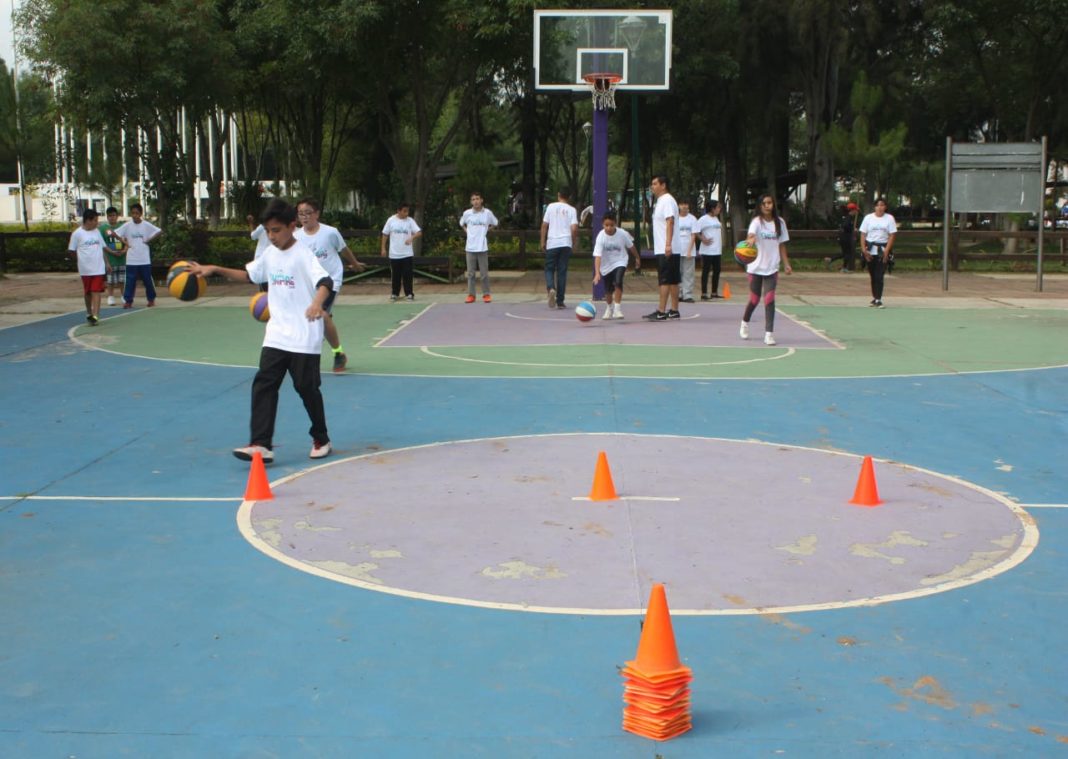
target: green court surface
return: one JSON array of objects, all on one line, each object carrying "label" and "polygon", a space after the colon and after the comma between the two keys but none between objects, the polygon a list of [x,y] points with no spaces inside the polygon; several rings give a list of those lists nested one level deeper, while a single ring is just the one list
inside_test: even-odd
[{"label": "green court surface", "polygon": [[[780,312],[820,332],[839,345],[839,349],[795,349],[784,343],[770,348],[756,344],[714,348],[607,345],[492,346],[452,348],[374,347],[378,342],[426,307],[421,305],[353,305],[336,307],[334,315],[349,359],[349,372],[430,376],[537,377],[577,377],[600,376],[674,378],[793,378],[949,374],[967,372],[1016,370],[1068,365],[1068,311],[1047,309],[960,309],[797,306],[780,307]],[[263,329],[242,306],[199,305],[195,307],[162,308],[135,312],[105,319],[99,328],[77,327],[75,338],[97,348],[130,355],[213,364],[251,367],[257,364]],[[724,336],[725,344],[738,339],[734,334]]]}]

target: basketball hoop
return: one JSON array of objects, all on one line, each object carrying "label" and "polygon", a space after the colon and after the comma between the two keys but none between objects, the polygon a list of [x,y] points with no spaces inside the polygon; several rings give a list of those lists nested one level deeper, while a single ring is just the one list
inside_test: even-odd
[{"label": "basketball hoop", "polygon": [[615,110],[615,91],[617,86],[622,80],[622,75],[611,73],[590,73],[582,76],[583,80],[588,84],[591,90],[595,110]]}]

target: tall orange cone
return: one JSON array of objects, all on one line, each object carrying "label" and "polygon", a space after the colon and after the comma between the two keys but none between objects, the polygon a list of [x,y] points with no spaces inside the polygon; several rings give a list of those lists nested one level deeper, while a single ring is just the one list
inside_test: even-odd
[{"label": "tall orange cone", "polygon": [[606,453],[602,450],[598,456],[593,483],[588,498],[593,501],[617,500],[618,496],[616,492],[607,460]]},{"label": "tall orange cone", "polygon": [[253,455],[248,481],[244,497],[245,501],[259,501],[270,500],[274,497],[269,485],[261,453],[257,450]]},{"label": "tall orange cone", "polygon": [[880,505],[884,502],[879,498],[874,472],[872,457],[870,455],[864,457],[861,470],[853,497],[849,502],[856,505],[871,507]]},{"label": "tall orange cone", "polygon": [[723,299],[731,299],[731,290],[730,286],[728,282],[724,282],[723,291]]},{"label": "tall orange cone", "polygon": [[655,584],[652,588],[635,660],[627,663],[629,667],[655,679],[668,679],[690,670],[681,666],[677,650],[664,587],[662,584]]},{"label": "tall orange cone", "polygon": [[691,729],[692,723],[689,683],[692,679],[692,669],[682,665],[678,655],[663,585],[657,584],[652,588],[635,660],[626,662],[620,673],[625,677],[624,688],[623,730],[654,740],[665,741]]}]

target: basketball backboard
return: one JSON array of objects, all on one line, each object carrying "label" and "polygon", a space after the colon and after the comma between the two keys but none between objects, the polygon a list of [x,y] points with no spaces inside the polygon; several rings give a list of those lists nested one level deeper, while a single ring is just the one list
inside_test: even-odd
[{"label": "basketball backboard", "polygon": [[535,89],[544,90],[589,91],[589,86],[582,76],[594,73],[614,74],[621,77],[618,90],[647,91],[668,90],[670,85],[672,26],[672,11],[668,10],[534,10],[534,47]]}]

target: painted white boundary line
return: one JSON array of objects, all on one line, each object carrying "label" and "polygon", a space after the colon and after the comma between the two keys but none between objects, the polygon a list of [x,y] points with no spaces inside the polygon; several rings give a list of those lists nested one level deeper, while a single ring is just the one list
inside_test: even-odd
[{"label": "painted white boundary line", "polygon": [[[633,364],[617,362],[609,362],[589,364],[567,363],[540,363],[490,360],[466,357],[452,356],[430,350],[428,346],[421,346],[420,351],[426,355],[436,358],[455,361],[484,364],[512,366],[552,368],[592,368],[603,367],[657,369],[668,368],[704,367],[754,363],[770,361],[792,357],[796,352],[796,348],[787,348],[785,352],[777,355],[733,361],[686,363]],[[540,346],[521,346],[525,347],[542,347]]]},{"label": "painted white boundary line", "polygon": [[[909,600],[961,588],[1001,574],[1022,563],[1038,545],[1039,533],[1035,520],[1019,505],[998,493],[950,475],[885,459],[874,459],[878,462],[937,477],[974,490],[1002,504],[1015,514],[1021,523],[1023,533],[1020,543],[1010,555],[1001,561],[975,574],[926,588],[847,601],[786,606],[707,610],[703,609],[672,609],[672,614],[690,616],[732,616],[762,614],[783,614],[874,606],[896,601]],[[644,608],[616,609],[549,607],[483,601],[466,598],[446,596],[390,587],[336,574],[302,562],[278,550],[259,537],[252,525],[252,510],[256,501],[243,501],[236,515],[237,526],[242,535],[256,549],[288,566],[319,577],[373,591],[414,599],[501,610],[593,616],[632,616],[645,614]],[[364,458],[463,443],[549,437],[578,436],[672,438],[690,438],[694,436],[658,434],[642,435],[609,432],[595,433],[578,432],[475,438],[418,445],[386,450],[340,459],[291,474],[271,484],[272,489],[310,472]],[[728,442],[740,442],[810,451],[861,460],[861,455],[818,448],[757,440],[710,437],[704,439]]]},{"label": "painted white boundary line", "polygon": [[102,496],[58,496],[18,495],[4,496],[0,495],[0,501],[14,500],[25,501],[84,501],[107,502],[200,502],[223,503],[239,503],[244,500],[240,497],[174,497]]}]

